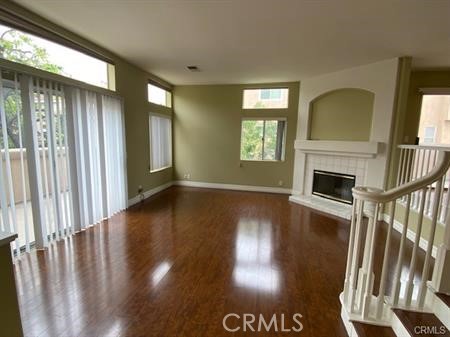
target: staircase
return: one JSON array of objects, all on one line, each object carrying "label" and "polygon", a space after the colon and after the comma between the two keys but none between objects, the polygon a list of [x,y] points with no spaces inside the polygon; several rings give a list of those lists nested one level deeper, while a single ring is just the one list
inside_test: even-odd
[{"label": "staircase", "polygon": [[[450,205],[449,186],[450,148],[401,145],[400,167],[397,179],[397,186],[387,191],[368,187],[354,187],[353,192],[354,201],[352,213],[346,271],[343,291],[340,296],[342,307],[341,316],[349,336],[450,336]],[[376,241],[380,226],[387,225],[387,231],[382,252],[376,250]],[[400,231],[401,237],[399,246],[394,246],[393,234],[395,230]],[[408,240],[412,241],[411,253],[407,251]],[[374,268],[375,261],[382,261],[380,268]],[[394,265],[394,274],[389,274],[391,265]],[[437,231],[440,236],[436,242]]]}]

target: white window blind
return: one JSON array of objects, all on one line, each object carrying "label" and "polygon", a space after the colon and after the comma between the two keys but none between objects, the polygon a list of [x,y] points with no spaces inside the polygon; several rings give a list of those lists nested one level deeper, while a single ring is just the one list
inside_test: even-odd
[{"label": "white window blind", "polygon": [[[25,108],[25,126],[30,123],[32,136],[27,145],[27,152],[35,153],[35,161],[31,164],[31,156],[28,165],[33,172],[34,182],[30,192],[36,195],[37,202],[33,204],[33,209],[40,207],[39,214],[34,215],[41,219],[40,230],[34,235],[43,237],[39,239],[39,244],[47,245],[47,241],[57,240],[73,232],[73,223],[69,199],[70,187],[67,183],[70,168],[68,164],[68,158],[65,152],[67,148],[66,127],[65,121],[66,115],[64,104],[64,93],[61,86],[57,83],[36,78],[24,77],[23,79],[29,87],[23,88],[24,92],[28,91],[32,99],[29,113]],[[34,218],[35,226],[38,224]],[[31,120],[27,119],[28,115]]]},{"label": "white window blind", "polygon": [[72,179],[76,185],[78,198],[76,207],[81,229],[96,223],[126,208],[127,193],[126,184],[126,171],[124,137],[124,120],[121,101],[117,98],[99,94],[76,88],[67,88],[71,96],[71,103],[72,119],[69,124],[73,126],[73,131],[68,138],[74,143],[73,152],[74,159],[72,166],[76,168],[77,175]]},{"label": "white window blind", "polygon": [[122,102],[116,98],[104,95],[102,99],[104,127],[105,159],[105,181],[107,188],[107,215],[110,216],[126,208],[127,206],[127,197],[126,168],[124,116],[122,106]]},{"label": "white window blind", "polygon": [[172,122],[170,117],[159,115],[155,115],[151,114],[149,119],[150,123],[150,167],[152,172],[155,171],[170,167],[172,166]]},{"label": "white window blind", "polygon": [[64,85],[53,81],[32,77],[26,74],[19,74],[9,70],[0,69],[0,148],[1,152],[0,169],[0,230],[18,233],[18,238],[11,246],[18,254],[23,247],[28,252],[33,243],[39,248],[47,246],[50,242],[63,238],[100,221],[126,208],[127,204],[126,165],[123,106],[119,98]]}]

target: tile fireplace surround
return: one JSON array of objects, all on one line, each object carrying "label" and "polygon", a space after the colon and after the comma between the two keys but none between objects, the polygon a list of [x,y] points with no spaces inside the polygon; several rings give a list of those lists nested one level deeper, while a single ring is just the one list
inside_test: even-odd
[{"label": "tile fireplace surround", "polygon": [[381,147],[380,143],[376,142],[343,142],[301,141],[296,143],[296,150],[301,153],[301,165],[296,167],[302,171],[300,175],[302,190],[291,195],[290,200],[297,203],[346,219],[350,219],[351,211],[352,206],[318,196],[312,195],[313,174],[314,170],[320,170],[344,174],[355,175],[355,185],[360,186],[367,185],[367,179],[369,172],[369,165],[375,161]]},{"label": "tile fireplace surround", "polygon": [[349,205],[326,199],[319,196],[312,195],[313,171],[316,170],[320,170],[344,174],[356,175],[355,186],[365,185],[367,166],[367,158],[362,158],[347,156],[315,154],[307,154],[306,157],[304,187],[304,191],[303,195],[294,195],[290,197],[290,200],[304,205],[313,208],[347,219],[350,219],[351,209],[351,205]]}]

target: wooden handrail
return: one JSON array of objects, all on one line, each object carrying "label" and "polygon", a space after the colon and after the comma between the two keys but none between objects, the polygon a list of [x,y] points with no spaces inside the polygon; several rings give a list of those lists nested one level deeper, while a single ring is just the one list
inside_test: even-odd
[{"label": "wooden handrail", "polygon": [[356,187],[352,188],[353,196],[356,199],[380,203],[384,203],[395,200],[403,196],[421,189],[433,183],[445,175],[450,166],[450,151],[440,151],[438,157],[436,165],[428,174],[416,180],[404,184],[386,191],[377,188],[365,187]]}]

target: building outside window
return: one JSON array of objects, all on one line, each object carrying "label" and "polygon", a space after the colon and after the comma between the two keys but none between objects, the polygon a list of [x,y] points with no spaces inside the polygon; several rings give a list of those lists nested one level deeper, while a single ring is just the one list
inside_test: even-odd
[{"label": "building outside window", "polygon": [[261,88],[259,89],[244,89],[243,94],[243,109],[284,109],[288,108],[289,88]]}]

